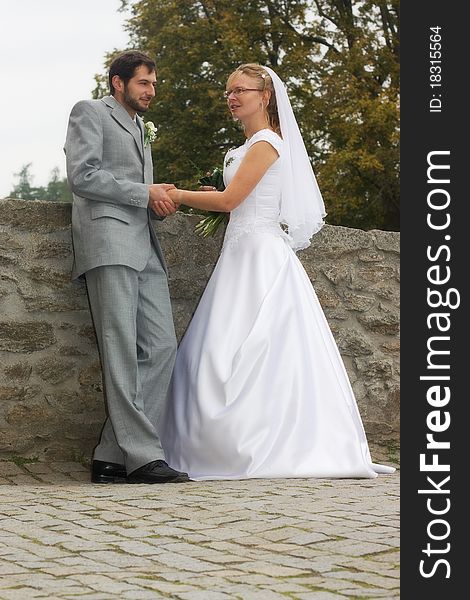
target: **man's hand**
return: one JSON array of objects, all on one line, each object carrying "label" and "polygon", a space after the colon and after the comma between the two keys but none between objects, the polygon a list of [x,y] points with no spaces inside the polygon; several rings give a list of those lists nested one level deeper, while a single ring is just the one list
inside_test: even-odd
[{"label": "man's hand", "polygon": [[158,216],[163,217],[168,216],[175,213],[178,207],[170,198],[167,192],[175,188],[174,184],[153,184],[149,186],[149,206]]}]

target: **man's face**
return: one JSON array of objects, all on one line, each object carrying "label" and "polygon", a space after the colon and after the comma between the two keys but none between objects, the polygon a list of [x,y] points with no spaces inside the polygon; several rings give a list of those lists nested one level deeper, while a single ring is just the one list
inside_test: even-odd
[{"label": "man's face", "polygon": [[124,104],[137,112],[143,112],[147,111],[151,102],[155,95],[156,75],[155,71],[149,71],[146,65],[141,65],[135,69],[134,76],[124,86],[122,99]]}]

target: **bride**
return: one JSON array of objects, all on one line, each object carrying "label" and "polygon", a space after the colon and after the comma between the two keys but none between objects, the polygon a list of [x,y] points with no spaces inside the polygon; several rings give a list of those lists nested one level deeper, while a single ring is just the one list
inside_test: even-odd
[{"label": "bride", "polygon": [[262,478],[358,477],[371,478],[395,469],[372,463],[360,415],[342,360],[313,288],[295,252],[308,246],[311,238],[323,225],[324,206],[293,111],[282,81],[270,68],[246,63],[229,76],[225,94],[231,114],[243,124],[247,140],[243,145],[228,152],[224,162],[225,192],[176,190],[168,191],[172,202],[206,210],[231,212],[220,257],[178,351],[167,408],[159,427],[166,459],[173,468],[187,472],[192,480]]}]

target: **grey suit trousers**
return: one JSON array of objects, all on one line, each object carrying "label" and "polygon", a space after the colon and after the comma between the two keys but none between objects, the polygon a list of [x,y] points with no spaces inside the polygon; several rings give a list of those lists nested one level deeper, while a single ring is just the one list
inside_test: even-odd
[{"label": "grey suit trousers", "polygon": [[145,269],[140,272],[124,265],[105,265],[87,271],[85,275],[92,316],[97,336],[102,365],[108,416],[103,428],[100,441],[94,452],[94,459],[124,464],[128,473],[151,461],[164,458],[164,453],[157,432],[157,423],[165,405],[176,354],[177,345],[169,296],[167,276],[153,248]]}]

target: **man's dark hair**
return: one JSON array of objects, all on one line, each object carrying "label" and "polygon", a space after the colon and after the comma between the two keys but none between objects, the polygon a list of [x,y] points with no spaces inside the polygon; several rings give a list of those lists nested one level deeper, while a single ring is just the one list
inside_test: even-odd
[{"label": "man's dark hair", "polygon": [[125,84],[134,76],[136,68],[142,65],[146,65],[150,73],[156,70],[156,64],[150,57],[139,51],[132,51],[126,51],[118,55],[111,63],[109,71],[109,86],[111,95],[114,95],[115,91],[112,82],[113,76],[118,75]]}]

